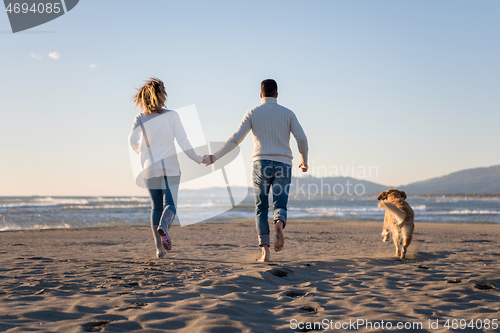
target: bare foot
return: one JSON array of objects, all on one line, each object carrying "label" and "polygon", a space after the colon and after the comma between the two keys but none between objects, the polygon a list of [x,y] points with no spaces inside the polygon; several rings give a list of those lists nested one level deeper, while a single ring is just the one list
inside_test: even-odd
[{"label": "bare foot", "polygon": [[262,256],[256,261],[263,262],[269,262],[270,254],[269,247],[267,245],[263,245],[262,247],[261,245],[262,252]]},{"label": "bare foot", "polygon": [[277,221],[279,222],[275,223],[275,235],[274,248],[275,252],[277,252],[281,251],[284,245],[284,240],[283,225],[283,221],[279,220]]}]

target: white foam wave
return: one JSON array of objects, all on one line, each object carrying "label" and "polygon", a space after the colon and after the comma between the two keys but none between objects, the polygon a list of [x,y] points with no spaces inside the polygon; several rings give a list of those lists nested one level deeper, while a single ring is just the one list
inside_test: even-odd
[{"label": "white foam wave", "polygon": [[137,202],[146,203],[150,201],[150,199],[146,197],[119,197],[113,198],[101,197],[98,197],[94,198],[90,198],[89,201],[92,202]]},{"label": "white foam wave", "polygon": [[63,223],[54,224],[48,225],[50,224],[41,224],[25,225],[22,227],[16,224],[6,224],[0,227],[0,232],[5,231],[29,230],[34,229],[34,230],[51,229],[71,228],[72,226],[68,224],[61,222]]},{"label": "white foam wave", "polygon": [[500,214],[500,211],[482,210],[453,210],[446,213],[443,215],[496,215]]},{"label": "white foam wave", "polygon": [[[130,208],[145,207],[144,203],[149,203],[150,199],[145,197],[128,197],[106,198],[101,197],[79,198],[65,198],[43,197],[41,198],[29,198],[23,201],[17,200],[13,202],[5,202],[0,205],[0,209],[35,208],[46,208],[63,206],[63,208],[68,208],[73,209],[77,208],[84,209],[97,209],[101,208],[105,209],[110,208]],[[139,203],[136,205],[120,205],[120,203],[135,203],[133,202]],[[100,203],[113,203],[116,205],[100,205]]]},{"label": "white foam wave", "polygon": [[85,199],[77,199],[59,198],[55,198],[47,197],[45,198],[37,198],[33,199],[33,201],[9,203],[0,205],[0,208],[24,208],[51,207],[75,204],[84,205],[89,203],[89,201]]},{"label": "white foam wave", "polygon": [[349,208],[327,207],[316,207],[314,208],[305,208],[304,210],[309,213],[319,213],[340,212],[345,213],[354,212],[381,212],[382,210],[378,208]]},{"label": "white foam wave", "polygon": [[149,205],[145,204],[141,205],[92,205],[75,205],[64,207],[64,209],[119,209],[138,208],[145,208],[150,207]]},{"label": "white foam wave", "polygon": [[487,202],[485,203],[492,202],[496,202],[500,201],[500,198],[497,197],[485,198],[461,197],[444,197],[440,198],[428,198],[428,200],[431,200],[438,203],[458,203],[465,202],[469,203],[478,202]]},{"label": "white foam wave", "polygon": [[187,209],[185,208],[191,209],[208,208],[212,208],[216,207],[216,204],[212,202],[201,203],[197,202],[185,203],[178,203],[178,208]]},{"label": "white foam wave", "polygon": [[329,207],[325,207],[303,208],[292,207],[288,209],[291,211],[291,217],[323,217],[334,217],[357,216],[362,216],[367,217],[371,216],[375,217],[379,217],[379,215],[383,215],[383,210],[376,208],[371,207],[359,208],[349,208]]}]

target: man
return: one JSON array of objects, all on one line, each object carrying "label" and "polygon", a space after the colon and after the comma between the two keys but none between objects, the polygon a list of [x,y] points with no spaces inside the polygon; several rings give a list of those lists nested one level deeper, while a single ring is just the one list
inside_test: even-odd
[{"label": "man", "polygon": [[274,251],[280,252],[284,245],[284,237],[283,230],[286,226],[288,194],[291,181],[292,153],[289,143],[291,132],[297,141],[301,159],[299,166],[304,173],[308,170],[307,160],[308,150],[307,138],[294,113],[290,110],[278,104],[277,99],[278,94],[277,83],[270,78],[261,82],[261,104],[246,113],[238,129],[211,158],[212,163],[224,156],[242,142],[251,129],[254,143],[253,162],[253,178],[256,209],[256,226],[259,237],[259,245],[262,250],[262,256],[259,261],[268,262],[270,257],[269,249],[270,243],[268,216],[269,202],[269,192],[271,188],[273,196],[273,212],[275,227]]}]

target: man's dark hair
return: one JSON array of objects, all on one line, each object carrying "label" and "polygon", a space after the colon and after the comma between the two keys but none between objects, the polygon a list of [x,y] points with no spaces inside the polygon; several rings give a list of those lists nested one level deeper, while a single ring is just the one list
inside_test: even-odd
[{"label": "man's dark hair", "polygon": [[267,79],[261,82],[261,92],[264,98],[265,97],[276,97],[276,92],[277,94],[278,89],[276,81],[272,79]]}]

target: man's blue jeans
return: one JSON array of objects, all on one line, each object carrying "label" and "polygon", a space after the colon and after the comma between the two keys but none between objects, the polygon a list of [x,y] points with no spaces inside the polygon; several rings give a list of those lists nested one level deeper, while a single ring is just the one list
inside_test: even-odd
[{"label": "man's blue jeans", "polygon": [[278,220],[283,221],[285,228],[287,217],[287,207],[288,197],[291,180],[291,166],[287,164],[279,162],[267,160],[256,160],[253,165],[253,174],[254,192],[256,208],[256,226],[259,237],[259,246],[270,245],[270,232],[268,220],[269,198],[269,194],[272,193],[273,199],[273,211],[274,223]]},{"label": "man's blue jeans", "polygon": [[176,206],[178,193],[178,189],[180,180],[180,176],[169,176],[167,177],[157,177],[146,179],[144,180],[150,196],[151,202],[151,224],[155,227],[161,226],[168,230],[168,229],[163,220],[163,214],[165,210],[170,210],[176,213]]}]

